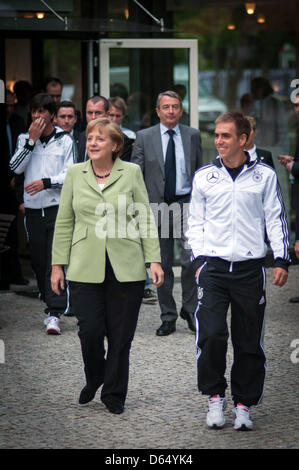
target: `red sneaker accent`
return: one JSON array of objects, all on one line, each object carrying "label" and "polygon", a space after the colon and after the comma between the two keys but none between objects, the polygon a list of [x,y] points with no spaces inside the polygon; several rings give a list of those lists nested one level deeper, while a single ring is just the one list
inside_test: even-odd
[{"label": "red sneaker accent", "polygon": [[249,412],[248,411],[248,407],[242,403],[240,402],[236,404],[238,405],[236,406],[240,406],[244,407],[245,411]]}]

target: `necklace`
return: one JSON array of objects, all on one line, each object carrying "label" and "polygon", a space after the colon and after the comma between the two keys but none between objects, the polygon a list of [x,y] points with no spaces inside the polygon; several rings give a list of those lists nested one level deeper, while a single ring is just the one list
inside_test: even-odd
[{"label": "necklace", "polygon": [[103,179],[109,177],[111,172],[107,173],[109,174],[102,175],[98,175],[94,170],[93,165],[91,165],[92,167],[93,172],[96,177]]}]

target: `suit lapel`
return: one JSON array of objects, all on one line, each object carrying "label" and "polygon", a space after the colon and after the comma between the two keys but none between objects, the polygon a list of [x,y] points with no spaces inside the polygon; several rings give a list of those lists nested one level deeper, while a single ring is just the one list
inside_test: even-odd
[{"label": "suit lapel", "polygon": [[84,178],[87,183],[91,188],[100,193],[101,193],[101,191],[96,181],[91,165],[91,161],[89,159],[84,165],[82,169],[83,175],[84,173]]},{"label": "suit lapel", "polygon": [[191,182],[191,141],[190,136],[186,129],[183,126],[179,125],[182,141],[184,152],[185,162],[187,174]]},{"label": "suit lapel", "polygon": [[82,171],[84,174],[85,180],[89,185],[91,187],[98,192],[101,193],[107,189],[107,188],[113,184],[121,177],[123,173],[124,167],[123,163],[120,158],[116,158],[115,162],[110,175],[108,179],[105,184],[105,186],[102,191],[96,181],[91,165],[91,161],[89,160],[87,161],[83,167]]},{"label": "suit lapel", "polygon": [[105,184],[105,186],[103,190],[104,191],[110,186],[116,182],[122,175],[124,171],[124,166],[123,161],[119,158],[117,158],[114,163],[111,173],[108,179]]},{"label": "suit lapel", "polygon": [[152,139],[153,147],[163,175],[164,177],[165,171],[164,166],[165,168],[163,153],[162,141],[160,129],[160,124],[157,124],[157,125],[153,127]]}]

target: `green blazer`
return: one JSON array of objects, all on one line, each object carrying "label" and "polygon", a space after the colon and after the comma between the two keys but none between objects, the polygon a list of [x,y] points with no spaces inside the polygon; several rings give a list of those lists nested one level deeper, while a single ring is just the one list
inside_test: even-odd
[{"label": "green blazer", "polygon": [[91,161],[73,165],[69,168],[63,185],[58,213],[55,226],[52,253],[52,265],[67,265],[66,279],[73,281],[97,283],[103,282],[105,277],[105,261],[107,252],[117,280],[121,282],[145,280],[146,274],[145,263],[161,262],[158,235],[153,215],[149,205],[148,197],[140,167],[136,164],[125,162],[117,158],[103,190],[99,188],[92,170]]}]

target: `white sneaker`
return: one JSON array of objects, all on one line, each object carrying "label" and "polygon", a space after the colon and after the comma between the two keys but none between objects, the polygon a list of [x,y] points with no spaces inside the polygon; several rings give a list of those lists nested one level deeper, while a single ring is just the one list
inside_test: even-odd
[{"label": "white sneaker", "polygon": [[236,407],[233,410],[233,419],[234,429],[237,430],[244,430],[242,431],[252,430],[253,426],[253,423],[249,416],[249,408],[241,403],[238,403]]},{"label": "white sneaker", "polygon": [[209,410],[207,414],[206,419],[207,425],[211,428],[219,429],[223,427],[225,423],[224,409],[225,411],[227,404],[226,398],[222,398],[218,395],[214,395],[209,398]]},{"label": "white sneaker", "polygon": [[60,322],[59,318],[52,316],[50,316],[43,322],[46,323],[46,333],[49,334],[54,334],[56,335],[61,333],[60,326]]}]

